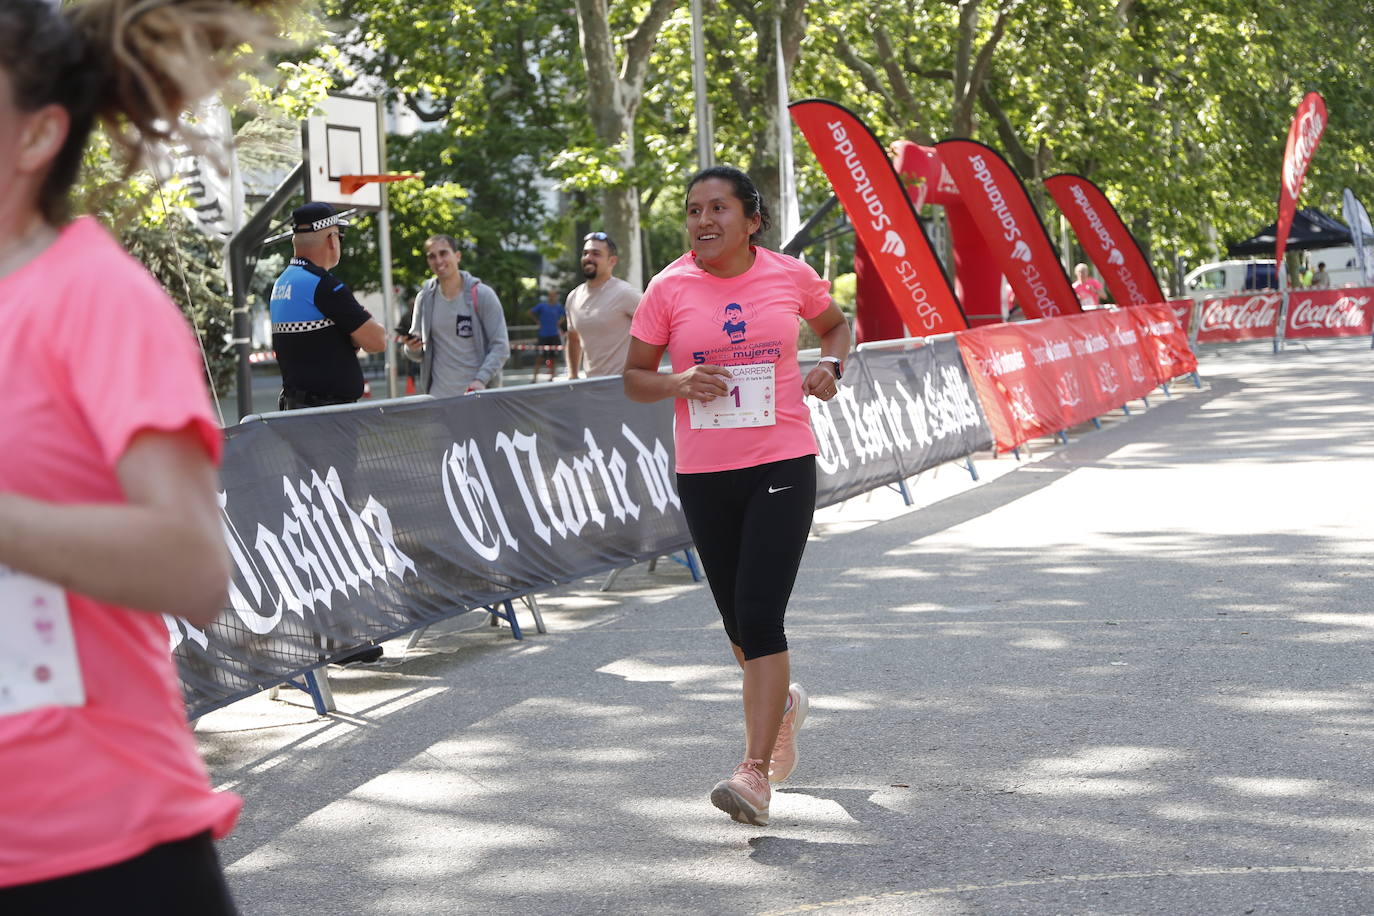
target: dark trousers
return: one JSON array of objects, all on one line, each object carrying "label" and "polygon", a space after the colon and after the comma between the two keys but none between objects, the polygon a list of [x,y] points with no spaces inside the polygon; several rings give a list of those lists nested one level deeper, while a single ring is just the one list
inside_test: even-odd
[{"label": "dark trousers", "polygon": [[292,410],[343,404],[355,403],[357,399],[353,398],[339,398],[330,396],[318,395],[313,393],[290,389],[283,389],[279,396],[278,410]]},{"label": "dark trousers", "polygon": [[134,913],[145,916],[235,916],[236,911],[209,832],[188,839],[161,844],[136,857],[113,865],[41,882],[0,889],[0,912],[8,916],[55,916],[59,914]]},{"label": "dark trousers", "polygon": [[740,648],[747,660],[788,650],[783,621],[810,529],[816,499],[816,472],[814,455],[734,470],[677,475],[678,490],[688,527],[731,642]]}]

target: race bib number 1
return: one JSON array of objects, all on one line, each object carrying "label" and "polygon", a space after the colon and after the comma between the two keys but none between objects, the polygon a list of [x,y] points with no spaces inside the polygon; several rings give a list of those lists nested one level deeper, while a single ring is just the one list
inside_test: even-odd
[{"label": "race bib number 1", "polygon": [[733,376],[727,381],[728,389],[727,394],[707,402],[688,400],[690,428],[695,429],[715,429],[770,426],[776,424],[775,383],[774,363],[761,363],[726,367]]},{"label": "race bib number 1", "polygon": [[0,564],[0,717],[47,706],[79,706],[85,703],[84,689],[65,592],[56,585],[12,570]]}]

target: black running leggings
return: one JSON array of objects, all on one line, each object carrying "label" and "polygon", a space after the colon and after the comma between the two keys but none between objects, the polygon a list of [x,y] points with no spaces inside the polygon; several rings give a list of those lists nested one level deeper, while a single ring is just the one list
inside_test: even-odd
[{"label": "black running leggings", "polygon": [[236,912],[209,832],[183,840],[158,845],[134,858],[105,867],[32,884],[0,888],[0,914],[15,916],[124,912],[150,916],[233,916]]},{"label": "black running leggings", "polygon": [[736,470],[677,475],[678,490],[686,520],[730,641],[741,649],[746,660],[783,652],[788,648],[784,628],[784,616],[810,530],[816,495],[815,456],[805,456]]}]

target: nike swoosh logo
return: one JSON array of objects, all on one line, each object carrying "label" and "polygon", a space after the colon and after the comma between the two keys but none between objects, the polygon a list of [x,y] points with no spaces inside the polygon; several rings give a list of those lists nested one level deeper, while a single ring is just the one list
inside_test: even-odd
[{"label": "nike swoosh logo", "polygon": [[792,486],[778,487],[776,488],[770,485],[767,492],[771,494],[784,491],[792,488]]}]

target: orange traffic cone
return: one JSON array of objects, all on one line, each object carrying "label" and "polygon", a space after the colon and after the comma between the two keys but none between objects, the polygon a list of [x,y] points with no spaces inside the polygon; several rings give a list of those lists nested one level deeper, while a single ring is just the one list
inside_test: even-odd
[{"label": "orange traffic cone", "polygon": [[407,375],[405,394],[408,395],[413,395],[417,393],[416,389],[414,376]]}]

